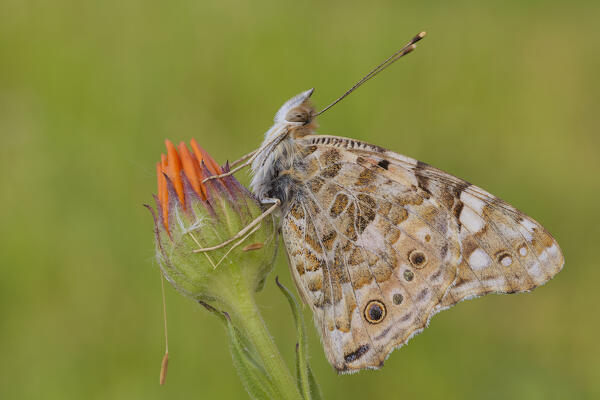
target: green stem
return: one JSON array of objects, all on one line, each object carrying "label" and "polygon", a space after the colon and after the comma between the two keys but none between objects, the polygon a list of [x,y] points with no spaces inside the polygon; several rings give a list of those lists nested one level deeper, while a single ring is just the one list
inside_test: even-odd
[{"label": "green stem", "polygon": [[261,360],[266,371],[277,391],[280,399],[299,400],[303,399],[296,385],[296,381],[287,367],[275,343],[266,326],[256,303],[253,291],[242,280],[236,287],[234,292],[230,292],[226,295],[222,297],[226,302],[228,307],[231,311],[234,324],[252,341],[257,353]]}]

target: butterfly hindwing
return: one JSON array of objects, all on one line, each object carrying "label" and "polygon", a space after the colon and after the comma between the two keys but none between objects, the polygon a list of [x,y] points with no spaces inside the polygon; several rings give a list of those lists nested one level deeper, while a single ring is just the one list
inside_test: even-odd
[{"label": "butterfly hindwing", "polygon": [[303,179],[298,181],[282,224],[282,231],[293,275],[303,299],[311,306],[330,362],[340,371],[354,370],[380,366],[389,352],[425,327],[429,318],[456,278],[456,270],[460,257],[457,228],[450,213],[426,192],[418,188],[412,175],[391,174],[384,168],[341,148],[319,146],[301,160],[294,173]]},{"label": "butterfly hindwing", "polygon": [[297,139],[300,157],[294,163],[291,195],[282,220],[282,232],[293,276],[303,300],[312,308],[329,361],[341,372],[380,366],[391,351],[422,330],[436,312],[463,299],[491,292],[511,292],[529,290],[551,278],[562,267],[562,255],[552,237],[536,222],[475,186],[427,165],[378,147],[350,139],[318,135]]}]

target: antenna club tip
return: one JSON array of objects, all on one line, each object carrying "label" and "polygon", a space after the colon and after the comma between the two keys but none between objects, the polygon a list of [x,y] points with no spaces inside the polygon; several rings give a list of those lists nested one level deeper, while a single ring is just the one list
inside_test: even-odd
[{"label": "antenna club tip", "polygon": [[403,55],[407,54],[411,52],[417,48],[417,45],[413,43],[404,50]]},{"label": "antenna club tip", "polygon": [[415,43],[419,41],[425,37],[427,32],[423,31],[419,33],[411,40],[411,43]]},{"label": "antenna club tip", "polygon": [[162,387],[164,385],[166,381],[167,371],[169,359],[169,354],[167,350],[162,360],[160,374],[159,383]]}]

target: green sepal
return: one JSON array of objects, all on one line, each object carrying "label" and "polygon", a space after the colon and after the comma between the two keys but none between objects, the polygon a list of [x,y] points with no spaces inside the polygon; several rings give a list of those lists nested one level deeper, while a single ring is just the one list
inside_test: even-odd
[{"label": "green sepal", "polygon": [[[194,252],[199,248],[215,246],[231,238],[262,214],[260,204],[237,183],[231,181],[229,187],[217,181],[207,185],[208,200],[203,200],[186,187],[186,209],[168,179],[169,197],[168,211],[169,231],[161,221],[162,217],[160,213],[162,206],[157,198],[158,219],[151,207],[155,223],[157,258],[164,276],[176,289],[188,297],[210,301],[214,305],[219,303],[209,299],[222,300],[222,288],[228,286],[233,274],[244,279],[256,292],[262,288],[266,277],[272,269],[277,250],[278,236],[272,215],[266,218],[246,235],[223,247],[205,252]],[[245,246],[259,243],[262,247],[245,251]],[[243,264],[245,268],[238,268]]]}]

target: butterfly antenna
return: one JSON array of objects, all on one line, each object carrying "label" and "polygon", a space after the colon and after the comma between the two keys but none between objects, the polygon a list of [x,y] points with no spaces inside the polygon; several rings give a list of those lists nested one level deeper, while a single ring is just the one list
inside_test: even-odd
[{"label": "butterfly antenna", "polygon": [[165,299],[164,278],[161,271],[161,288],[162,292],[163,312],[164,325],[165,345],[165,353],[161,363],[159,383],[161,386],[165,384],[167,374],[167,370],[169,358],[168,345],[167,319],[166,314],[166,303]]},{"label": "butterfly antenna", "polygon": [[363,84],[402,57],[411,52],[416,48],[416,43],[425,37],[426,32],[422,31],[410,40],[407,44],[384,61],[372,70],[337,99],[326,107],[314,115],[316,117],[328,110],[350,94]]}]

